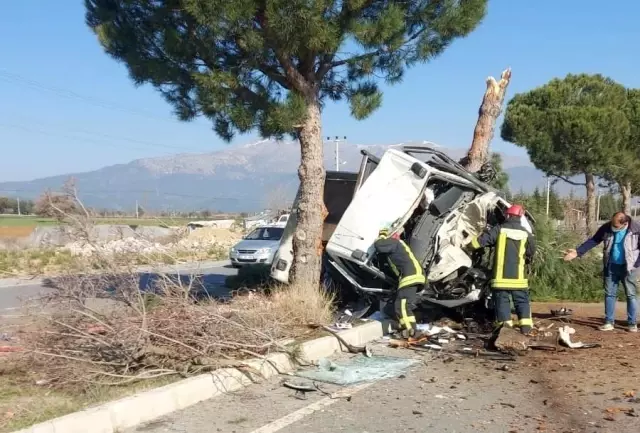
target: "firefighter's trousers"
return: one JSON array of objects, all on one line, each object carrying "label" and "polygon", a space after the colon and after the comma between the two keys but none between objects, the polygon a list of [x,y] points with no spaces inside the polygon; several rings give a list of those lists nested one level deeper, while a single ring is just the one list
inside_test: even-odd
[{"label": "firefighter's trousers", "polygon": [[[496,326],[504,325],[512,327],[518,325],[523,333],[527,333],[532,330],[533,323],[531,313],[530,299],[528,290],[516,289],[512,290],[508,289],[494,289],[492,292],[496,317]],[[510,299],[512,299],[518,319],[518,323],[514,323],[511,317],[511,310]]]},{"label": "firefighter's trousers", "polygon": [[397,290],[393,306],[394,314],[395,318],[398,322],[400,330],[415,330],[417,324],[414,312],[416,305],[418,286],[414,285],[403,287]]}]

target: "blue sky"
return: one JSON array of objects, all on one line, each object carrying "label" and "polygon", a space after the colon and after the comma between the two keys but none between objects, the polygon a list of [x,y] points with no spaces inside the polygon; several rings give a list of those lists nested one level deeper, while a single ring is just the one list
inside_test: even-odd
[{"label": "blue sky", "polygon": [[[86,171],[139,158],[186,152],[214,151],[227,145],[214,134],[205,119],[183,124],[173,118],[170,107],[151,87],[134,88],[124,67],[105,55],[84,22],[84,9],[82,0],[22,0],[5,2],[0,19],[0,163],[0,181],[23,180],[64,173]],[[385,88],[383,107],[365,121],[353,120],[345,104],[329,104],[323,113],[324,135],[346,135],[349,142],[366,144],[391,143],[408,140],[429,140],[450,147],[466,147],[471,139],[487,75],[498,76],[505,67],[512,66],[513,76],[507,97],[543,84],[552,78],[570,73],[603,73],[630,87],[640,87],[640,60],[635,52],[640,38],[637,19],[640,15],[640,1],[618,0],[614,9],[597,0],[490,0],[488,15],[479,29],[466,39],[457,41],[438,59],[410,70],[401,84]],[[526,155],[523,151],[496,138],[492,149],[515,155]],[[235,143],[254,141],[256,136],[239,136]]]}]

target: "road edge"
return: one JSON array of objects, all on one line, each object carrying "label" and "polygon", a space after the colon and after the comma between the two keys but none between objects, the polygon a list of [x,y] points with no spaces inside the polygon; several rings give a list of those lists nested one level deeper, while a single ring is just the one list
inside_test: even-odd
[{"label": "road edge", "polygon": [[[127,397],[37,424],[12,433],[115,433],[153,420],[209,399],[244,388],[260,380],[264,380],[280,374],[293,371],[297,365],[285,353],[276,353],[261,359],[256,358],[242,362],[250,368],[244,371],[234,368],[225,368],[214,372],[185,379],[159,388],[146,391]],[[335,336],[324,336],[301,344],[302,359],[307,362],[314,362],[332,355],[341,350],[341,345]],[[363,345],[384,335],[381,322],[371,321],[339,333],[346,342],[352,345]]]}]

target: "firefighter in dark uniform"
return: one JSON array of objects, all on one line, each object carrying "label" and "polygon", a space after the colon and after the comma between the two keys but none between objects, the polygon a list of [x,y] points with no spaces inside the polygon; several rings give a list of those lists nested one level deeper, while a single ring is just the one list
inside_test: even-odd
[{"label": "firefighter in dark uniform", "polygon": [[399,234],[390,235],[389,229],[383,229],[379,231],[379,236],[373,245],[381,258],[386,259],[392,271],[398,278],[398,286],[393,305],[394,316],[398,323],[401,332],[404,338],[416,336],[416,319],[414,313],[418,289],[427,282],[422,268],[408,245],[400,238]]},{"label": "firefighter in dark uniform", "polygon": [[524,214],[524,208],[520,205],[514,204],[507,209],[505,222],[490,229],[471,241],[471,248],[476,249],[495,246],[493,261],[493,277],[491,284],[494,302],[497,326],[514,326],[511,316],[510,298],[512,298],[518,319],[517,325],[523,334],[528,334],[533,326],[528,288],[529,290],[526,267],[531,261],[535,252],[535,241],[533,235],[524,228],[521,223],[521,218]]}]

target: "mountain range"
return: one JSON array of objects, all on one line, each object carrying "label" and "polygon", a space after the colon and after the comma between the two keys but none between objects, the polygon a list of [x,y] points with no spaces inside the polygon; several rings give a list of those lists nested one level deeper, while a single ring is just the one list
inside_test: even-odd
[{"label": "mountain range", "polygon": [[[298,185],[297,170],[300,154],[298,142],[263,140],[248,144],[229,146],[215,152],[196,154],[183,154],[134,160],[130,163],[108,166],[94,171],[75,173],[18,182],[0,182],[0,195],[20,196],[21,198],[34,199],[47,189],[58,190],[70,176],[74,178],[80,197],[86,206],[127,211],[135,209],[136,203],[149,210],[185,211],[189,210],[254,211],[273,206],[275,201],[293,197]],[[543,173],[533,167],[527,158],[502,154],[504,169],[510,176],[510,190],[530,192],[537,187],[543,189],[545,184]],[[344,171],[357,171],[361,157],[360,149],[366,149],[375,154],[381,155],[390,145],[363,145],[339,143],[339,170]],[[325,142],[325,168],[335,169],[335,142]],[[466,153],[466,148],[438,148],[457,160]],[[572,187],[560,182],[557,187],[560,194],[567,194]],[[427,142],[406,142],[397,144],[421,144]]]}]

